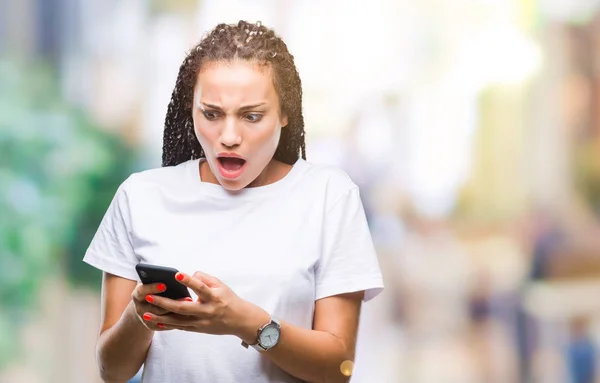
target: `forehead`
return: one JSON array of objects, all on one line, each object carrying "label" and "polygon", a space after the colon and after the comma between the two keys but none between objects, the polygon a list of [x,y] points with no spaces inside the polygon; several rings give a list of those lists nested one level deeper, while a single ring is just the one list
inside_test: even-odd
[{"label": "forehead", "polygon": [[273,83],[271,67],[267,65],[261,65],[256,63],[245,61],[233,61],[231,62],[210,62],[203,65],[198,75],[195,90],[197,95],[200,96],[203,102],[210,102],[231,103],[262,100],[271,100],[277,97]]}]

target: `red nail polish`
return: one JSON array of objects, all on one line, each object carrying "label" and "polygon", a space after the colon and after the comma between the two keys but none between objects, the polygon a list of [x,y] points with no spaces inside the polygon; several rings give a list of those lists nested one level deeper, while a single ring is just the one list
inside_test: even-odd
[{"label": "red nail polish", "polygon": [[157,285],[157,289],[161,292],[165,291],[166,289],[166,285],[163,283],[161,283]]},{"label": "red nail polish", "polygon": [[193,302],[192,298],[188,297],[187,297],[185,298],[184,299],[184,300],[189,302]]},{"label": "red nail polish", "polygon": [[147,295],[145,298],[147,302],[152,303],[154,302],[154,297],[150,296],[152,295]]},{"label": "red nail polish", "polygon": [[159,323],[158,322],[157,327],[162,328],[166,327],[164,325],[164,324]]},{"label": "red nail polish", "polygon": [[178,281],[182,281],[184,279],[184,275],[180,273],[177,273],[175,277]]},{"label": "red nail polish", "polygon": [[144,314],[143,317],[143,319],[148,321],[151,320],[151,316],[148,314]]}]

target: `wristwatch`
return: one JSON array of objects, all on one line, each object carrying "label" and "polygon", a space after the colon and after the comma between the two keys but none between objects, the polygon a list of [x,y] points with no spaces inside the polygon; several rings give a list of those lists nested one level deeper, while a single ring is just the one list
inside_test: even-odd
[{"label": "wristwatch", "polygon": [[274,318],[270,318],[270,321],[262,326],[258,329],[257,340],[256,344],[248,344],[242,340],[242,345],[247,348],[250,346],[259,351],[266,351],[277,345],[280,337],[281,328],[280,324],[278,320]]}]

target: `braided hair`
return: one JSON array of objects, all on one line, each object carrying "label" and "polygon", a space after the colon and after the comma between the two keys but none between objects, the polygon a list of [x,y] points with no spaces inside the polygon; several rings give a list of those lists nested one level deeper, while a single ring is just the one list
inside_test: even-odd
[{"label": "braided hair", "polygon": [[304,121],[302,111],[302,96],[301,81],[294,62],[294,58],[281,38],[276,35],[274,31],[258,23],[253,24],[240,20],[237,25],[220,23],[190,50],[180,67],[165,119],[163,141],[162,166],[173,166],[189,160],[205,157],[204,151],[196,137],[192,117],[193,93],[198,74],[203,64],[210,62],[227,61],[241,59],[271,66],[274,85],[279,97],[281,113],[288,116],[288,125],[282,129],[279,143],[274,155],[274,159],[292,165],[297,161],[300,155],[306,160]]}]

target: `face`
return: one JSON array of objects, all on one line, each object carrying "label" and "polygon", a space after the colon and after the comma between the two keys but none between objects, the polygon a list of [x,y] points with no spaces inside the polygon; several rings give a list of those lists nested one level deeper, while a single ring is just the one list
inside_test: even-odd
[{"label": "face", "polygon": [[270,67],[242,61],[209,63],[204,65],[197,78],[194,94],[193,117],[195,133],[205,153],[207,162],[214,177],[226,190],[236,191],[242,189],[264,176],[278,145],[282,127],[287,125],[287,117],[281,116],[279,99],[273,83],[272,73]]}]

